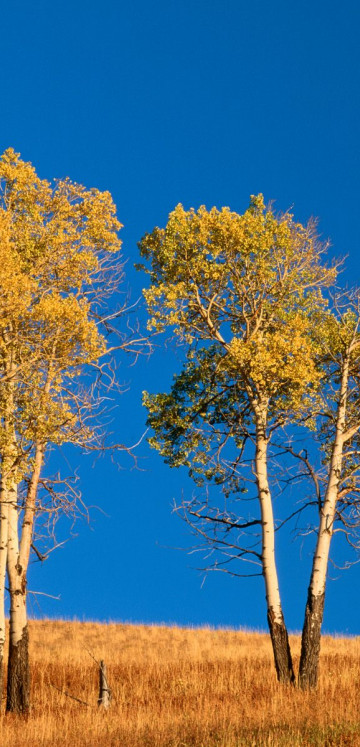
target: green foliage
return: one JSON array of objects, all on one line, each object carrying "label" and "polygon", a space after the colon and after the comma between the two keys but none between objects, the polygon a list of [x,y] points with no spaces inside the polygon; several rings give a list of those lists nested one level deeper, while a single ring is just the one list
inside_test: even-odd
[{"label": "green foliage", "polygon": [[[226,444],[226,453],[232,448],[242,449],[250,423],[247,397],[239,388],[236,382],[225,369],[221,369],[217,347],[213,345],[195,353],[184,366],[182,372],[175,378],[170,394],[152,394],[144,393],[144,403],[148,410],[148,424],[153,430],[155,434],[149,441],[151,445],[158,449],[168,464],[173,467],[184,465],[188,467],[191,475],[199,485],[212,480],[216,483],[223,483],[229,476],[229,471],[220,456]],[[239,489],[241,482],[238,476],[234,475],[231,481],[233,489]],[[224,421],[228,425],[224,432]]]}]

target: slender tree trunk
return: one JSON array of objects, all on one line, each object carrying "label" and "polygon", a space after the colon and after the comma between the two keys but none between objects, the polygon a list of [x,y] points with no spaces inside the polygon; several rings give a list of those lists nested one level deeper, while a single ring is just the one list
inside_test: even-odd
[{"label": "slender tree trunk", "polygon": [[[5,411],[2,423],[5,436],[2,454],[1,469],[0,508],[0,628],[0,704],[3,698],[4,680],[4,655],[6,636],[5,599],[6,574],[8,555],[9,527],[9,518],[10,506],[14,497],[13,492],[16,488],[16,479],[17,445],[13,421],[14,413],[14,386],[12,381],[5,385],[4,395],[5,399]],[[6,362],[5,368],[8,374],[12,374],[12,360]]]},{"label": "slender tree trunk", "polygon": [[349,373],[349,361],[346,357],[343,362],[340,395],[337,416],[336,431],[330,463],[328,484],[321,512],[317,540],[309,586],[302,634],[300,664],[299,669],[299,686],[303,689],[311,689],[317,687],[321,640],[321,629],[323,618],[328,561],[334,524],[339,483],[341,474],[345,431],[347,394]]},{"label": "slender tree trunk", "polygon": [[9,514],[8,560],[8,573],[10,592],[10,621],[7,696],[6,710],[24,714],[28,712],[30,700],[30,678],[28,644],[28,634],[26,608],[26,573],[19,562],[17,493],[15,487],[10,491]]},{"label": "slender tree trunk", "polygon": [[8,566],[8,574],[10,590],[10,629],[6,710],[21,713],[27,713],[30,705],[30,674],[29,651],[29,637],[27,621],[27,574],[31,545],[38,484],[43,460],[43,445],[38,443],[36,447],[33,473],[28,488],[21,534],[21,540],[19,546],[18,531],[18,519],[17,498],[16,493],[10,502],[9,509]]},{"label": "slender tree trunk", "polygon": [[4,652],[6,636],[5,603],[6,564],[7,564],[8,528],[8,497],[6,487],[6,478],[4,474],[6,470],[5,460],[3,460],[2,467],[2,480],[0,492],[0,703],[3,695],[4,665],[3,663],[4,657]]},{"label": "slender tree trunk", "polygon": [[30,675],[29,652],[29,640],[26,610],[26,591],[19,591],[17,599],[12,594],[11,605],[11,618],[9,642],[8,675],[6,711],[21,714],[27,714],[30,706]]},{"label": "slender tree trunk", "polygon": [[272,502],[267,473],[267,451],[268,441],[266,435],[266,409],[261,409],[256,414],[256,455],[255,460],[256,476],[261,512],[262,534],[262,570],[265,582],[267,609],[267,617],[272,644],[277,677],[280,682],[294,684],[295,678],[287,630],[285,625],[281,602],[275,558],[275,533]]}]

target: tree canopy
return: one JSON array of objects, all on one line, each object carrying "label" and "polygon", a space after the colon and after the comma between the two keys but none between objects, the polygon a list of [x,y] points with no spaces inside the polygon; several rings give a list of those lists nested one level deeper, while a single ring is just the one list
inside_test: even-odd
[{"label": "tree canopy", "polygon": [[176,376],[170,394],[144,395],[149,411],[149,422],[156,434],[151,442],[159,448],[170,464],[190,463],[188,457],[191,451],[193,464],[203,460],[213,441],[209,436],[209,427],[220,443],[224,437],[223,424],[228,423],[227,438],[230,434],[241,443],[254,411],[266,408],[266,424],[274,428],[285,423],[287,418],[305,411],[316,394],[321,377],[316,356],[320,344],[319,335],[312,334],[327,307],[321,291],[335,280],[336,267],[329,268],[322,262],[325,248],[318,240],[313,222],[305,227],[295,222],[291,214],[276,216],[260,195],[251,199],[249,208],[242,216],[232,212],[227,208],[186,212],[180,204],[170,215],[165,229],[155,229],[140,242],[140,253],[150,261],[150,288],[144,292],[150,316],[149,327],[161,331],[168,329],[180,339],[186,350],[187,361],[181,374]]}]

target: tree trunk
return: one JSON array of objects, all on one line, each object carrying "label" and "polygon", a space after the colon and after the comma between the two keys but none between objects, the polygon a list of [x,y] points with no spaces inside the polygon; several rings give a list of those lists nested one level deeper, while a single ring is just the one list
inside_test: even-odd
[{"label": "tree trunk", "polygon": [[28,644],[29,640],[28,634],[26,604],[26,570],[19,564],[17,496],[14,489],[9,505],[8,569],[8,574],[10,590],[10,624],[7,693],[6,711],[22,714],[26,714],[29,710],[30,698],[30,677]]},{"label": "tree trunk", "polygon": [[265,582],[267,609],[267,617],[272,644],[276,671],[278,680],[283,683],[294,684],[295,678],[287,630],[285,625],[280,596],[275,557],[275,533],[272,502],[267,473],[267,448],[268,442],[266,436],[266,409],[257,409],[256,416],[256,455],[255,460],[256,476],[261,512],[262,534],[262,570]]},{"label": "tree trunk", "polygon": [[29,644],[28,628],[26,624],[21,628],[22,632],[21,638],[14,637],[13,631],[10,632],[8,670],[7,694],[6,711],[21,714],[27,714],[30,706],[30,679],[29,652],[28,648]]},{"label": "tree trunk", "polygon": [[321,634],[325,597],[325,592],[316,596],[312,593],[311,587],[309,587],[302,634],[300,666],[299,669],[299,686],[303,689],[312,689],[316,687],[318,682],[318,673],[320,653]]},{"label": "tree trunk", "polygon": [[43,460],[43,445],[37,442],[36,447],[33,472],[28,487],[22,524],[21,539],[19,545],[17,496],[16,491],[9,505],[9,528],[7,565],[10,590],[10,630],[8,672],[7,699],[6,710],[21,713],[27,713],[30,705],[30,669],[28,645],[29,641],[26,601],[27,593],[27,574],[33,530],[37,491]]},{"label": "tree trunk", "polygon": [[[3,662],[4,658],[4,652],[6,636],[5,603],[6,564],[7,560],[8,530],[8,502],[7,491],[5,485],[5,479],[3,474],[0,495],[0,703],[1,703],[3,692],[4,666]],[[1,469],[4,469],[4,461]]]},{"label": "tree trunk", "polygon": [[[8,382],[3,393],[6,401],[3,422],[3,428],[6,435],[2,452],[1,471],[0,504],[0,705],[2,701],[4,685],[4,655],[6,635],[5,601],[6,573],[8,553],[9,517],[10,503],[14,496],[12,491],[16,490],[16,466],[17,449],[16,438],[12,420],[14,404],[13,395],[13,384]],[[6,370],[10,375],[12,372],[11,367],[6,366]]]},{"label": "tree trunk", "polygon": [[333,460],[331,460],[331,474],[325,498],[319,525],[317,544],[316,546],[305,611],[305,616],[302,634],[300,663],[299,668],[299,686],[303,689],[312,689],[317,687],[321,640],[321,629],[323,618],[328,561],[330,549],[336,505],[339,476],[338,468],[333,466]]},{"label": "tree trunk", "polygon": [[273,612],[273,608],[268,608],[267,617],[274,657],[275,667],[278,681],[282,683],[295,684],[295,677],[288,634],[283,615],[281,612],[281,617],[276,618]]},{"label": "tree trunk", "polygon": [[341,475],[344,444],[345,440],[347,394],[349,374],[349,359],[345,356],[341,372],[341,384],[337,416],[335,437],[330,461],[328,482],[323,505],[321,510],[317,541],[311,575],[305,612],[305,617],[302,634],[300,663],[299,668],[299,686],[303,689],[312,689],[317,687],[321,640],[321,630],[324,608],[327,570],[331,541],[333,533],[339,483]]}]

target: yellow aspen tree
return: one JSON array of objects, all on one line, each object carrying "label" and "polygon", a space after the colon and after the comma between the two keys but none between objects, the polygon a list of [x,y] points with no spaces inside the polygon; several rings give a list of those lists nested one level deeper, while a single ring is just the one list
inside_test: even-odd
[{"label": "yellow aspen tree", "polygon": [[[295,677],[280,595],[275,550],[275,529],[273,504],[268,474],[268,450],[271,437],[275,430],[300,416],[315,394],[319,381],[313,340],[307,332],[311,317],[323,306],[321,290],[333,282],[336,272],[322,264],[323,247],[318,241],[313,222],[304,227],[289,214],[275,215],[271,207],[266,208],[262,195],[252,197],[248,210],[242,216],[226,208],[186,210],[179,204],[171,214],[164,229],[156,228],[140,242],[140,252],[149,263],[150,286],[144,293],[149,313],[149,328],[162,332],[169,329],[184,346],[189,362],[174,384],[170,395],[144,395],[149,412],[149,423],[156,433],[150,441],[173,467],[184,463],[196,474],[202,473],[206,480],[217,474],[218,467],[211,464],[207,455],[212,443],[202,429],[204,421],[209,426],[209,405],[221,391],[221,404],[215,412],[225,440],[229,437],[228,422],[237,448],[236,469],[240,469],[244,436],[253,443],[252,468],[255,475],[261,527],[261,550],[259,558],[265,583],[268,622],[278,680],[285,683],[294,683]],[[238,400],[237,418],[231,417],[235,396]],[[198,385],[201,378],[202,398],[198,398],[194,382]],[[239,522],[239,529],[246,529],[246,522]]]},{"label": "yellow aspen tree", "polygon": [[[25,713],[29,710],[30,680],[26,603],[28,566],[37,509],[38,486],[48,445],[67,442],[96,447],[100,434],[90,421],[97,411],[98,402],[91,384],[111,349],[103,332],[113,330],[119,311],[108,311],[107,298],[116,291],[123,274],[118,232],[121,227],[110,193],[85,188],[66,179],[51,183],[38,177],[32,165],[24,161],[10,148],[0,158],[0,282],[1,290],[0,313],[1,492],[0,565],[0,605],[3,610],[4,571],[6,562],[10,592],[10,627],[7,696],[7,710]],[[79,376],[90,372],[90,382],[87,388],[79,384]],[[4,643],[2,610],[0,616],[0,657]],[[27,480],[24,502],[19,502],[19,491]],[[117,347],[127,347],[123,339]],[[106,330],[102,322],[106,315]]]}]

